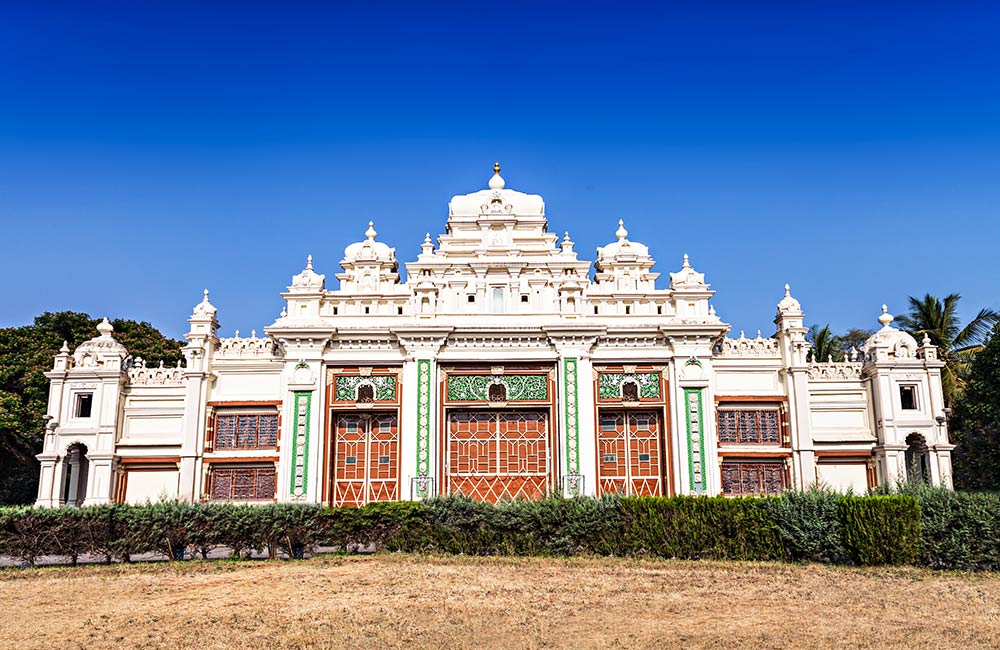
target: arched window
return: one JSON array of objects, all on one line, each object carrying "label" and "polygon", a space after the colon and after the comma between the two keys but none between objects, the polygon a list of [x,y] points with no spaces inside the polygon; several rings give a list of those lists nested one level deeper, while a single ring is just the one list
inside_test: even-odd
[{"label": "arched window", "polygon": [[621,392],[623,401],[632,402],[639,402],[639,391],[638,384],[633,381],[626,381],[621,386]]},{"label": "arched window", "polygon": [[488,391],[488,400],[491,402],[505,402],[507,399],[507,393],[505,385],[499,383],[489,384]]},{"label": "arched window", "polygon": [[69,446],[64,459],[64,476],[63,495],[64,503],[68,506],[81,506],[86,497],[87,487],[87,478],[89,467],[87,456],[87,447],[80,443]]},{"label": "arched window", "polygon": [[360,403],[369,404],[374,402],[375,395],[373,386],[369,384],[362,384],[358,386],[356,403]]},{"label": "arched window", "polygon": [[930,478],[929,455],[926,440],[924,436],[918,433],[911,433],[905,440],[907,447],[904,453],[906,466],[906,474],[908,482],[915,483],[930,483]]}]

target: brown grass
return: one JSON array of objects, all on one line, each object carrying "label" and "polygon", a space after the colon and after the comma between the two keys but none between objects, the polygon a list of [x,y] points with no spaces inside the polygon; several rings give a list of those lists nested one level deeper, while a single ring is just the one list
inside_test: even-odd
[{"label": "brown grass", "polygon": [[170,564],[0,571],[0,647],[25,648],[376,648],[383,647],[438,648],[490,647],[503,648],[677,647],[682,648],[975,648],[1000,647],[1000,575],[943,573],[914,569],[859,569],[796,565],[603,559],[489,559],[387,555],[368,557],[321,557],[299,562],[193,562]]}]

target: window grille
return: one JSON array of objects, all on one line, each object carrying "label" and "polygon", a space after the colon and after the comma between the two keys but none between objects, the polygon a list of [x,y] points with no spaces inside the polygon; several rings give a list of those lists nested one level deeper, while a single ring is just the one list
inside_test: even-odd
[{"label": "window grille", "polygon": [[266,467],[212,468],[211,481],[211,499],[218,501],[234,501],[269,500],[274,498],[276,487],[276,469],[272,466]]},{"label": "window grille", "polygon": [[719,443],[723,445],[750,444],[766,444],[777,445],[781,444],[781,431],[779,410],[772,409],[718,409],[717,418]]},{"label": "window grille", "polygon": [[215,432],[215,449],[246,449],[273,448],[277,446],[278,430],[278,414],[221,414],[216,417]]},{"label": "window grille", "polygon": [[786,488],[786,470],[782,461],[749,462],[737,462],[727,461],[722,463],[721,470],[722,485],[723,493],[729,496],[745,496],[765,494],[772,495],[782,493]]}]

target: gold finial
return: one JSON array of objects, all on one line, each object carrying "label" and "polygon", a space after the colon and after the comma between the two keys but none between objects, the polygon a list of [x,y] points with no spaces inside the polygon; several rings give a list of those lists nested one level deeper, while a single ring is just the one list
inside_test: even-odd
[{"label": "gold finial", "polygon": [[493,168],[494,173],[498,174],[499,173],[501,168],[499,162],[495,162]]}]

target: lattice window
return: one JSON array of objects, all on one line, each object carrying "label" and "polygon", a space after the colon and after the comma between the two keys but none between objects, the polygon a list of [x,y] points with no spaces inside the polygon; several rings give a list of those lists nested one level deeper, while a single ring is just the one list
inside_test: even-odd
[{"label": "lattice window", "polygon": [[734,409],[729,408],[717,410],[717,425],[719,441],[721,445],[756,444],[780,445],[782,441],[780,415],[779,410],[774,408],[750,409]]},{"label": "lattice window", "polygon": [[246,449],[273,448],[277,446],[278,436],[278,416],[276,412],[272,414],[221,414],[216,416],[215,423],[215,449]]},{"label": "lattice window", "polygon": [[721,467],[722,489],[724,494],[731,496],[744,496],[766,494],[772,495],[779,494],[787,488],[787,474],[783,461],[764,461],[756,462],[738,461],[724,461]]},{"label": "lattice window", "polygon": [[225,468],[213,467],[211,473],[211,488],[210,495],[212,500],[223,501],[236,501],[269,500],[274,498],[276,487],[276,469],[272,466]]}]

